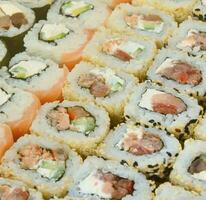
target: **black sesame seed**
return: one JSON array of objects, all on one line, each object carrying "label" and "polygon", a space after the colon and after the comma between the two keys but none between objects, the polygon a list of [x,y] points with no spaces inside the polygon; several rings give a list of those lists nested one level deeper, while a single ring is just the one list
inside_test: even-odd
[{"label": "black sesame seed", "polygon": [[165,152],[167,153],[170,158],[172,155],[170,152]]},{"label": "black sesame seed", "polygon": [[136,160],[133,164],[133,167],[138,167],[138,162]]},{"label": "black sesame seed", "polygon": [[127,165],[128,167],[128,163],[124,160],[121,160],[120,164],[123,165]]},{"label": "black sesame seed", "polygon": [[145,128],[149,128],[149,126],[148,125],[144,125]]},{"label": "black sesame seed", "polygon": [[200,8],[196,8],[195,11],[199,12],[200,10]]},{"label": "black sesame seed", "polygon": [[181,132],[181,130],[177,128],[174,130],[179,133]]},{"label": "black sesame seed", "polygon": [[154,120],[152,119],[148,121],[151,123],[154,123]]}]

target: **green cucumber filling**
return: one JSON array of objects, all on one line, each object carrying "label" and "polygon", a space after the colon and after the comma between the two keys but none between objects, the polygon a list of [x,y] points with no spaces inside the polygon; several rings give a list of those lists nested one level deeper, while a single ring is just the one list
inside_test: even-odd
[{"label": "green cucumber filling", "polygon": [[67,1],[62,5],[61,9],[61,13],[66,16],[73,17],[77,17],[83,13],[87,12],[88,11],[93,9],[95,7],[91,4],[83,1],[78,1],[70,0],[72,1]]},{"label": "green cucumber filling", "polygon": [[117,92],[122,91],[125,85],[125,81],[114,73],[111,69],[106,69],[102,70],[98,69],[93,69],[95,70],[91,70],[90,73],[80,75],[80,76],[78,80],[78,85],[81,87],[89,89],[91,94],[95,97],[105,97],[113,93]]},{"label": "green cucumber filling", "polygon": [[40,146],[40,145],[31,143],[26,145],[22,147],[21,148],[18,152],[20,163],[21,168],[25,169],[26,170],[34,170],[38,173],[43,177],[56,182],[57,181],[61,179],[65,173],[66,169],[66,164],[67,156],[63,149],[59,149],[51,150]]},{"label": "green cucumber filling", "polygon": [[28,61],[21,61],[17,64],[13,65],[9,70],[10,75],[11,73],[11,77],[18,79],[26,79],[38,74],[39,74],[44,70],[48,67],[47,66],[46,64],[36,60],[30,60]]},{"label": "green cucumber filling", "polygon": [[74,106],[72,107],[67,107],[69,108],[63,107],[58,107],[50,111],[47,115],[47,117],[51,125],[51,126],[55,127],[58,131],[62,131],[69,130],[82,133],[85,135],[89,135],[92,131],[93,132],[96,126],[96,122],[94,117],[87,111],[82,107],[80,106]]}]

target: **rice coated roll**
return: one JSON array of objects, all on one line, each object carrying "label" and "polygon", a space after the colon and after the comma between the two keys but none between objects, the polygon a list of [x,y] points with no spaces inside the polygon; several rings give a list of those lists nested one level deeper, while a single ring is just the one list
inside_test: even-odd
[{"label": "rice coated roll", "polygon": [[68,71],[67,67],[59,68],[58,64],[57,64],[51,60],[29,55],[25,52],[15,55],[10,61],[8,68],[4,66],[0,71],[0,76],[9,84],[15,87],[32,92],[34,94],[38,97],[42,104],[46,102],[49,102],[62,99],[62,88],[67,75]]},{"label": "rice coated roll", "polygon": [[172,183],[178,185],[182,186],[186,189],[194,191],[199,193],[204,192],[206,191],[206,180],[205,176],[206,170],[206,159],[205,161],[206,153],[206,143],[205,141],[189,139],[185,141],[184,148],[177,158],[172,171],[170,175],[170,179]]},{"label": "rice coated roll", "polygon": [[42,106],[38,114],[31,127],[31,132],[39,135],[47,137],[66,144],[70,146],[75,149],[82,154],[86,155],[91,154],[95,151],[96,146],[104,139],[107,134],[109,130],[110,125],[110,121],[107,113],[104,109],[97,106],[91,103],[85,103],[65,101],[61,103],[55,102],[46,104]]},{"label": "rice coated roll", "polygon": [[31,187],[37,188],[38,191],[42,192],[44,198],[49,198],[53,196],[62,197],[67,191],[73,181],[73,177],[80,166],[83,160],[77,155],[77,153],[71,150],[66,146],[60,143],[52,141],[47,138],[42,138],[31,135],[27,135],[20,138],[6,153],[2,160],[2,165],[1,163],[0,170],[1,174],[5,177],[10,177],[14,179],[22,181]]},{"label": "rice coated roll", "polygon": [[198,19],[204,21],[206,20],[206,0],[198,0],[196,4],[194,5],[193,12],[193,16]]},{"label": "rice coated roll", "polygon": [[156,53],[156,49],[155,42],[147,40],[143,40],[135,35],[130,35],[114,33],[108,30],[103,29],[100,31],[95,33],[95,34],[84,50],[83,55],[84,60],[87,60],[96,64],[106,67],[108,66],[113,69],[119,71],[124,71],[135,75],[142,79],[143,79],[145,75],[147,70],[151,63]]},{"label": "rice coated roll", "polygon": [[169,48],[180,50],[186,53],[191,56],[205,60],[206,60],[206,42],[205,44],[206,38],[206,29],[205,22],[198,21],[196,20],[189,19],[180,24],[180,25],[177,31],[174,32],[173,36],[169,41]]},{"label": "rice coated roll", "polygon": [[165,86],[174,88],[181,93],[185,93],[196,98],[201,102],[204,102],[206,99],[206,90],[205,86],[206,80],[206,71],[205,67],[206,63],[204,61],[193,58],[179,51],[167,49],[162,49],[157,56],[153,64],[149,70],[147,74],[147,78],[155,82]]},{"label": "rice coated roll", "polygon": [[0,198],[3,200],[39,200],[43,200],[42,194],[39,192],[35,190],[30,188],[23,183],[22,182],[9,179],[4,178],[0,178],[0,191],[1,189]]},{"label": "rice coated roll", "polygon": [[200,195],[194,192],[188,191],[183,188],[184,187],[175,186],[168,182],[166,182],[162,184],[156,189],[155,194],[156,194],[154,200],[180,200],[184,199],[189,200],[204,200],[206,199],[206,195],[205,191],[204,193]]},{"label": "rice coated roll", "polygon": [[117,162],[111,161],[106,161],[102,159],[94,157],[88,157],[84,162],[80,169],[75,177],[74,183],[69,192],[69,199],[73,199],[79,198],[97,200],[102,199],[133,200],[137,199],[146,200],[151,200],[152,194],[150,184],[147,180],[143,174],[138,173],[134,170],[132,168],[121,165]]},{"label": "rice coated roll", "polygon": [[19,52],[23,50],[23,36],[24,38],[26,32],[30,29],[33,24],[35,20],[35,16],[33,11],[31,9],[20,4],[15,2],[6,1],[2,0],[1,2],[0,0],[0,38],[4,40],[9,50],[11,55],[15,55],[18,51]]},{"label": "rice coated roll", "polygon": [[42,20],[35,24],[34,26],[24,38],[24,44],[26,48],[26,51],[35,56],[39,56],[45,59],[51,59],[62,65],[66,64],[69,69],[72,69],[76,63],[80,62],[81,58],[81,53],[85,46],[91,38],[93,34],[91,31],[85,31],[78,28],[70,25],[68,22],[64,22],[60,21],[59,22],[47,21]]},{"label": "rice coated roll", "polygon": [[111,10],[105,2],[100,0],[56,0],[54,4],[51,7],[48,13],[47,17],[49,20],[53,20],[54,22],[58,19],[62,19],[67,20],[69,24],[75,25],[78,24],[80,28],[81,27],[85,29],[96,30],[100,26],[104,24],[111,12]]},{"label": "rice coated roll", "polygon": [[114,11],[112,13],[107,22],[107,27],[113,30],[114,31],[120,32],[123,34],[127,33],[134,34],[138,35],[138,36],[154,40],[159,48],[163,46],[163,45],[167,43],[168,39],[172,34],[176,28],[177,26],[176,22],[174,21],[173,17],[165,13],[154,8],[148,7],[136,7],[129,4],[120,4],[120,5],[116,7]]},{"label": "rice coated roll", "polygon": [[5,123],[10,126],[11,129],[15,140],[21,136],[28,132],[30,126],[35,116],[40,105],[39,99],[34,95],[31,93],[15,88],[13,88],[1,80],[0,83],[0,123]]},{"label": "rice coated roll", "polygon": [[105,140],[98,149],[98,153],[102,156],[107,159],[115,160],[124,164],[124,163],[130,166],[135,168],[149,176],[153,176],[156,175],[160,177],[164,177],[167,172],[169,168],[171,168],[181,148],[179,141],[173,136],[168,135],[166,131],[161,130],[153,128],[145,128],[144,126],[136,125],[130,123],[125,124],[121,124],[113,130],[110,133]]},{"label": "rice coated roll", "polygon": [[198,124],[195,128],[194,131],[194,135],[195,139],[204,140],[206,140],[206,115],[204,115],[203,118],[201,118],[200,122]]},{"label": "rice coated roll", "polygon": [[135,77],[126,73],[122,72],[116,72],[109,68],[102,68],[92,64],[85,62],[81,62],[80,64],[76,65],[74,69],[69,73],[63,90],[64,98],[67,100],[74,100],[87,101],[91,102],[92,101],[99,105],[104,107],[109,113],[112,120],[112,123],[116,123],[122,120],[123,116],[124,108],[128,98],[132,92],[133,89],[138,81]]},{"label": "rice coated roll", "polygon": [[148,126],[163,129],[173,134],[180,139],[183,138],[188,138],[193,132],[193,130],[203,112],[202,107],[198,105],[198,103],[196,99],[180,93],[176,91],[171,88],[163,87],[159,86],[148,81],[141,84],[134,89],[135,91],[131,96],[125,108],[125,117],[133,120],[141,124],[145,124]]}]

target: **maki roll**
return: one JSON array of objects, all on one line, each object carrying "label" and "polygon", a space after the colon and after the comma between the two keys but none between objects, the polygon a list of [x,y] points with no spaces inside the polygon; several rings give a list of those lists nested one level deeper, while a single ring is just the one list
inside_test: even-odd
[{"label": "maki roll", "polygon": [[9,57],[7,48],[5,44],[0,39],[0,67],[3,66],[7,65],[8,63],[8,59]]},{"label": "maki roll", "polygon": [[74,148],[79,152],[84,155],[88,155],[94,152],[96,147],[104,138],[109,131],[110,125],[109,118],[107,112],[103,109],[91,103],[86,103],[63,101],[65,102],[59,103],[57,102],[45,104],[40,110],[38,114],[31,127],[31,132],[38,135],[44,136],[47,138],[51,138],[56,141],[66,144]]},{"label": "maki roll", "polygon": [[28,132],[30,126],[35,116],[40,105],[39,99],[34,95],[28,92],[15,88],[13,88],[4,82],[0,80],[0,123],[4,123],[10,126],[11,129],[15,140],[21,136]]},{"label": "maki roll", "polygon": [[68,76],[63,90],[64,98],[67,100],[92,101],[99,105],[104,107],[109,113],[112,120],[114,124],[122,120],[123,117],[124,107],[129,96],[138,80],[133,76],[123,72],[116,72],[109,68],[99,68],[91,63],[82,62],[76,66]]},{"label": "maki roll", "polygon": [[32,56],[25,52],[23,52],[14,56],[10,61],[8,68],[4,66],[0,71],[0,76],[9,84],[15,87],[32,92],[34,94],[38,97],[42,104],[53,101],[62,99],[62,88],[67,75],[68,71],[67,67],[59,68],[58,64],[54,63],[52,60],[39,58],[41,57]]},{"label": "maki roll", "polygon": [[133,120],[141,124],[145,124],[148,126],[163,129],[173,134],[180,139],[189,137],[191,133],[192,134],[194,127],[197,123],[199,118],[202,114],[202,107],[198,105],[198,103],[196,99],[180,93],[170,88],[159,86],[148,81],[147,81],[135,88],[135,91],[130,98],[125,108],[125,117]]},{"label": "maki roll", "polygon": [[66,22],[61,22],[45,21],[41,20],[36,24],[34,26],[24,38],[24,44],[26,48],[26,51],[35,56],[39,56],[45,59],[51,59],[61,65],[67,65],[68,69],[72,69],[79,61],[80,63],[82,51],[88,42],[91,38],[93,34],[91,31],[83,31],[76,27],[72,26]]},{"label": "maki roll", "polygon": [[138,199],[145,200],[149,200],[152,198],[152,194],[150,184],[146,179],[144,175],[137,172],[131,168],[121,165],[117,162],[110,161],[106,161],[102,159],[94,157],[88,157],[84,162],[80,169],[75,177],[74,183],[69,192],[69,199],[90,199],[94,200],[105,199],[128,200],[126,199],[134,200]]},{"label": "maki roll", "polygon": [[154,200],[180,200],[184,199],[189,200],[205,200],[206,198],[206,193],[204,193],[200,195],[194,192],[185,190],[184,188],[177,186],[175,186],[168,182],[162,184],[156,189],[155,194],[156,194]]},{"label": "maki roll", "polygon": [[153,128],[146,128],[139,125],[135,125],[131,123],[122,124],[117,127],[112,131],[110,133],[101,145],[98,150],[99,155],[103,156],[104,158],[117,161],[135,168],[149,176],[156,176],[163,177],[167,173],[169,168],[171,168],[174,162],[176,157],[181,149],[181,146],[179,142],[175,137],[168,135],[166,131],[161,130]]},{"label": "maki roll", "polygon": [[172,183],[178,185],[182,186],[186,189],[194,191],[199,193],[204,192],[206,191],[206,180],[205,176],[206,170],[206,142],[204,141],[190,139],[185,141],[184,148],[182,152],[181,151],[173,167],[173,169],[170,175],[170,179]]},{"label": "maki roll", "polygon": [[193,16],[198,19],[204,21],[206,20],[206,0],[198,0],[193,9]]},{"label": "maki roll", "polygon": [[140,38],[135,35],[129,35],[123,34],[113,33],[109,30],[102,29],[101,31],[95,33],[95,34],[84,50],[83,55],[84,60],[87,60],[96,64],[106,67],[108,66],[113,69],[119,71],[124,71],[133,74],[137,76],[141,79],[143,79],[145,75],[147,70],[151,63],[156,53],[156,47],[153,41],[144,40]]},{"label": "maki roll", "polygon": [[173,36],[169,41],[169,48],[176,49],[180,50],[186,53],[191,56],[205,60],[206,60],[206,28],[205,23],[200,21],[189,19],[180,24],[180,25],[177,31],[174,32]]},{"label": "maki roll", "polygon": [[148,79],[165,86],[174,88],[181,93],[185,93],[196,98],[201,102],[204,102],[206,99],[206,90],[205,86],[206,78],[205,62],[188,56],[188,55],[178,51],[168,49],[164,49],[159,52],[152,66],[149,70],[147,74]]},{"label": "maki roll", "polygon": [[150,40],[155,40],[156,43],[159,48],[163,46],[163,45],[167,43],[168,39],[172,34],[176,28],[176,23],[173,18],[173,17],[165,13],[154,8],[148,7],[136,7],[129,4],[120,4],[120,5],[116,7],[114,11],[112,13],[107,22],[107,27],[113,30],[114,31],[120,32],[123,34],[127,33],[134,34],[144,38],[148,38]]},{"label": "maki roll", "polygon": [[4,178],[0,178],[0,198],[3,200],[43,200],[42,194],[39,192],[33,189],[29,188],[23,183],[22,182],[9,179]]},{"label": "maki roll", "polygon": [[199,124],[195,127],[194,131],[194,135],[195,139],[204,140],[206,140],[206,116],[205,114],[201,120],[200,120]]},{"label": "maki roll", "polygon": [[9,50],[11,55],[15,55],[18,51],[19,52],[23,50],[23,38],[28,30],[30,29],[33,24],[35,20],[35,16],[33,11],[29,8],[23,6],[18,3],[7,1],[2,0],[1,2],[0,0],[0,38],[4,40]]},{"label": "maki roll", "polygon": [[23,182],[29,186],[35,188],[43,194],[44,198],[49,198],[55,195],[58,197],[65,195],[73,180],[73,176],[80,166],[82,161],[80,157],[75,152],[71,150],[66,146],[57,142],[51,141],[47,138],[43,138],[30,135],[25,136],[20,138],[6,153],[2,160],[2,165],[1,163],[0,170],[1,174],[5,177],[10,177],[13,179],[19,180]]}]

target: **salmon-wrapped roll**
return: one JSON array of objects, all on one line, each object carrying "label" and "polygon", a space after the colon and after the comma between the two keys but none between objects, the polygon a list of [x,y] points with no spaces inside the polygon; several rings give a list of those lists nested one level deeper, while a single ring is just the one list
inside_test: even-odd
[{"label": "salmon-wrapped roll", "polygon": [[188,138],[193,132],[193,130],[197,123],[200,117],[203,113],[202,107],[198,105],[198,103],[196,99],[180,93],[170,88],[159,86],[148,81],[141,84],[135,88],[135,91],[130,98],[128,103],[125,108],[125,117],[133,120],[141,124],[145,124],[151,127],[156,127],[162,129],[164,129],[178,137],[179,139],[184,138]]},{"label": "salmon-wrapped roll", "polygon": [[71,150],[66,146],[60,143],[52,141],[47,138],[38,137],[30,135],[25,136],[20,138],[6,153],[3,158],[1,163],[0,170],[1,174],[5,177],[10,177],[22,181],[31,187],[35,188],[42,193],[45,198],[49,198],[53,196],[61,197],[66,194],[67,191],[73,181],[73,177],[81,164],[82,160],[77,154],[77,153]]}]

